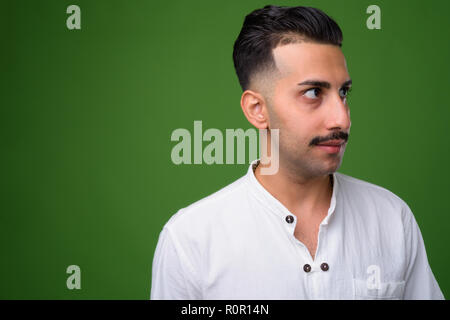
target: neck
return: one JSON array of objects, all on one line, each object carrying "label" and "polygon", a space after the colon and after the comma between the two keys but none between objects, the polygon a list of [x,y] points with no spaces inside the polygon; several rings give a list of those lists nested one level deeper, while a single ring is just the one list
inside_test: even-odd
[{"label": "neck", "polygon": [[316,215],[322,215],[330,205],[333,189],[333,178],[331,174],[326,174],[321,176],[311,177],[303,177],[298,175],[294,175],[281,166],[276,174],[272,175],[261,175],[260,170],[262,165],[258,163],[258,165],[255,170],[255,177],[264,188],[277,199],[291,212],[296,215],[299,219],[320,218]]}]

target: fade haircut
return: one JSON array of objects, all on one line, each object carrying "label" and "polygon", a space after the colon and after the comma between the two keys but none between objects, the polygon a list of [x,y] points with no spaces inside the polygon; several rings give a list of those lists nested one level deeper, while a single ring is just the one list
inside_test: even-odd
[{"label": "fade haircut", "polygon": [[248,89],[253,76],[259,72],[276,68],[272,50],[280,45],[285,45],[290,43],[305,42],[313,42],[323,44],[330,44],[342,47],[343,36],[340,28],[334,20],[322,11],[316,8],[299,6],[295,7],[284,7],[269,5],[261,9],[257,9],[246,16],[241,31],[234,44],[233,55],[234,66],[241,86],[243,91]]}]

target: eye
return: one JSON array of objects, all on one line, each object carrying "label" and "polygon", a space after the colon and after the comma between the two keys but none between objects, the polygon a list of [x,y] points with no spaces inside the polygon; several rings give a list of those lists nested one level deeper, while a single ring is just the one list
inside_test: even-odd
[{"label": "eye", "polygon": [[308,90],[303,94],[308,98],[311,99],[317,99],[319,94],[321,93],[321,89],[319,88],[312,88]]},{"label": "eye", "polygon": [[343,87],[345,88],[341,88],[339,91],[339,93],[342,98],[347,97],[348,97],[348,96],[351,91],[351,87]]}]

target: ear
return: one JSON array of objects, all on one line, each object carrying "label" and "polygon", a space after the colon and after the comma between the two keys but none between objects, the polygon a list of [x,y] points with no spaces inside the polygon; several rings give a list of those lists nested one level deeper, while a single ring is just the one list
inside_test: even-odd
[{"label": "ear", "polygon": [[267,113],[267,107],[264,98],[258,93],[251,90],[247,90],[242,93],[241,99],[241,107],[248,121],[254,126],[259,129],[267,129],[269,125]]}]

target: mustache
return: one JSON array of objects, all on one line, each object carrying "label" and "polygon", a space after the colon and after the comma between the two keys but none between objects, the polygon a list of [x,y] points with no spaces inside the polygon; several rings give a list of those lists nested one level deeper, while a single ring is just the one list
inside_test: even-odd
[{"label": "mustache", "polygon": [[326,142],[332,140],[343,140],[346,142],[347,142],[349,135],[349,134],[345,132],[340,131],[338,132],[333,132],[330,136],[324,137],[316,137],[313,139],[311,141],[309,145],[311,146]]}]

